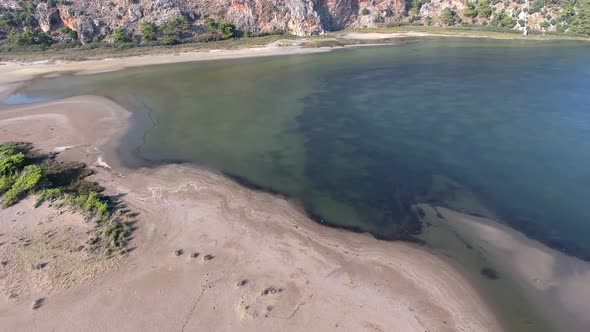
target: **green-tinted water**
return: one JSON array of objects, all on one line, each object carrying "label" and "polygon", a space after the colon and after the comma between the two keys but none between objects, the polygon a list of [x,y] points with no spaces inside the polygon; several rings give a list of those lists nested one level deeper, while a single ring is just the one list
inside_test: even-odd
[{"label": "green-tinted water", "polygon": [[[584,207],[590,196],[590,139],[590,96],[587,85],[590,80],[590,49],[586,44],[521,42],[442,39],[408,43],[404,45],[350,49],[322,54],[155,66],[82,77],[63,77],[38,81],[6,101],[21,102],[31,98],[54,98],[67,95],[96,94],[112,98],[136,112],[135,125],[124,145],[123,154],[131,164],[173,161],[191,162],[217,169],[251,183],[299,200],[319,219],[328,223],[371,232],[383,238],[399,238],[418,233],[421,228],[409,206],[415,202],[430,201],[452,205],[452,190],[430,194],[433,174],[449,177],[474,191],[494,213],[517,228],[552,246],[584,258],[590,257],[590,211]],[[468,210],[470,206],[454,206]]]}]

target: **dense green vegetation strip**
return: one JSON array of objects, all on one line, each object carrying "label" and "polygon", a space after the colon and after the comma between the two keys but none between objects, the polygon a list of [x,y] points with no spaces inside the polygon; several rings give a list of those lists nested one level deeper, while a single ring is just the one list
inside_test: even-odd
[{"label": "dense green vegetation strip", "polygon": [[82,163],[74,162],[63,162],[56,160],[55,154],[44,154],[34,151],[30,143],[0,143],[0,191],[2,206],[5,208],[16,204],[23,199],[30,196],[36,196],[36,208],[47,201],[56,208],[67,207],[81,213],[90,221],[95,223],[95,233],[88,242],[86,247],[89,251],[109,255],[126,252],[126,246],[132,231],[132,220],[135,215],[128,210],[124,210],[121,204],[115,199],[102,194],[103,189],[97,184],[86,179],[93,172]]}]

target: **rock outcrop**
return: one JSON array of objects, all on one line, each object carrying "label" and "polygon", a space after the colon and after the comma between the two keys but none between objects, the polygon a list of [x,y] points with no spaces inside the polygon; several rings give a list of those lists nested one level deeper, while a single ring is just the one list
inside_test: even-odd
[{"label": "rock outcrop", "polygon": [[84,44],[91,42],[96,35],[97,28],[93,20],[89,16],[85,16],[78,19],[74,30],[78,31],[78,36],[81,42]]},{"label": "rock outcrop", "polygon": [[59,11],[55,8],[48,8],[47,3],[39,3],[36,8],[36,16],[40,27],[44,32],[48,32],[62,27],[63,26],[62,22],[60,18]]}]

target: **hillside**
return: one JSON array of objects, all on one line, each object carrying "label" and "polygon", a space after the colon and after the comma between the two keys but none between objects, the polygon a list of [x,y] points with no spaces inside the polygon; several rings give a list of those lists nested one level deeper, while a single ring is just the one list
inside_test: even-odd
[{"label": "hillside", "polygon": [[51,44],[55,43],[86,44],[99,41],[112,42],[160,42],[171,44],[187,41],[205,41],[272,33],[283,33],[297,35],[315,35],[346,28],[370,28],[408,24],[435,26],[486,26],[490,29],[516,30],[540,33],[552,33],[590,36],[590,0],[508,0],[504,1],[494,0],[152,0],[0,0],[0,41],[7,45]]}]

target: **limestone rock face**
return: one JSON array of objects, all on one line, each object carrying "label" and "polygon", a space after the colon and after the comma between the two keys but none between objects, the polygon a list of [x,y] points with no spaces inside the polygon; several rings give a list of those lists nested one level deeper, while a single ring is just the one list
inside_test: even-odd
[{"label": "limestone rock face", "polygon": [[39,3],[36,8],[36,14],[37,20],[41,29],[45,32],[47,32],[63,27],[63,24],[60,18],[59,11],[55,8],[48,8],[47,3]]},{"label": "limestone rock face", "polygon": [[285,25],[284,30],[296,35],[303,35],[320,34],[326,31],[322,23],[320,14],[315,9],[316,6],[312,0],[294,0],[286,2],[285,10],[283,11],[285,16]]},{"label": "limestone rock face", "polygon": [[128,15],[130,21],[132,22],[136,22],[140,20],[143,16],[143,9],[140,5],[136,4],[133,4],[127,11],[127,17]]},{"label": "limestone rock face", "polygon": [[94,22],[90,17],[85,16],[78,19],[75,30],[78,32],[78,36],[81,42],[84,44],[91,42],[96,35],[96,26]]},{"label": "limestone rock face", "polygon": [[[40,29],[46,32],[55,32],[65,26],[78,31],[81,41],[86,43],[96,36],[106,38],[115,28],[124,28],[129,34],[139,35],[140,22],[145,21],[160,25],[182,15],[188,18],[192,25],[186,36],[204,32],[203,19],[210,17],[220,21],[230,21],[236,25],[239,30],[249,32],[274,32],[278,31],[298,35],[313,35],[349,27],[359,28],[385,26],[390,24],[409,23],[440,26],[444,24],[440,18],[443,10],[450,8],[455,12],[457,25],[462,23],[488,25],[492,18],[473,18],[464,16],[463,12],[467,5],[468,1],[477,2],[476,0],[421,0],[420,9],[412,8],[413,0],[139,0],[135,1],[123,0],[70,0],[64,4],[58,4],[56,8],[48,8],[46,2],[40,2],[36,7],[33,14],[39,25]],[[496,13],[504,12],[514,17],[515,29],[521,28],[523,5],[521,0],[509,0],[493,4]],[[540,30],[540,23],[550,16],[554,18],[560,17],[562,8],[554,6],[545,6],[542,13],[538,12],[528,17],[529,27]],[[0,8],[9,8],[13,10],[23,6],[23,2],[18,0],[0,0]],[[559,23],[541,31],[550,31],[557,29]]]}]

